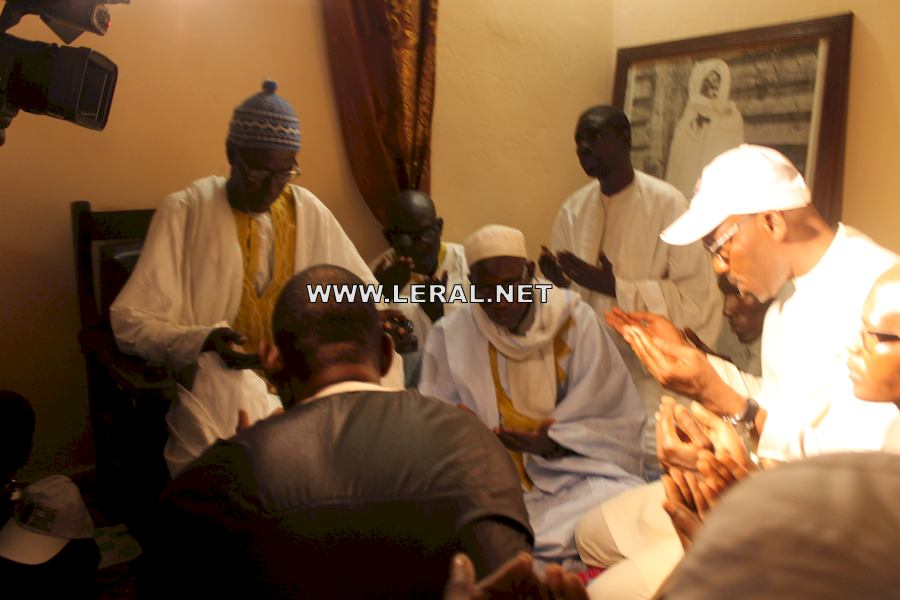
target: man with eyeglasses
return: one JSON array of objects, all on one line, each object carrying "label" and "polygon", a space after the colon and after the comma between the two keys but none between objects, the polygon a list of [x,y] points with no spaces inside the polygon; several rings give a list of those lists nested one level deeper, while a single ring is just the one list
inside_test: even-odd
[{"label": "man with eyeglasses", "polygon": [[[764,320],[761,347],[762,376],[752,398],[740,385],[732,387],[718,374],[705,353],[692,345],[668,340],[635,326],[624,327],[625,337],[649,372],[665,387],[696,400],[732,426],[766,466],[824,453],[880,449],[897,407],[865,403],[854,396],[846,365],[848,346],[859,338],[859,317],[866,294],[876,277],[897,260],[897,256],[846,225],[831,228],[811,205],[810,192],[799,172],[787,158],[772,149],[744,144],[720,155],[704,169],[690,209],[660,235],[665,242],[676,245],[702,240],[711,257],[714,270],[745,295],[770,304]],[[615,540],[629,540],[625,555],[643,567],[615,584],[638,597],[650,597],[681,556],[680,543],[659,503],[659,484],[622,497],[603,507],[602,515]],[[607,550],[609,536],[594,524],[591,528],[579,524],[579,542]],[[689,450],[679,467],[698,476],[697,445],[681,443]],[[597,579],[588,592],[600,596],[602,583],[618,570],[614,566]],[[641,558],[649,554],[634,540],[649,540],[651,531],[655,552],[650,563]],[[678,438],[670,446],[677,449]]]},{"label": "man with eyeglasses", "polygon": [[[410,285],[445,286],[445,298],[449,296],[451,286],[465,286],[468,273],[463,247],[459,244],[442,241],[443,219],[437,216],[433,200],[423,192],[415,190],[403,190],[390,199],[386,207],[387,224],[383,231],[384,236],[391,247],[370,263],[370,268],[387,293],[397,290],[403,299],[410,300]],[[433,323],[460,306],[456,303],[431,302],[431,294],[425,291],[426,303],[399,303],[391,305],[409,320],[418,341],[418,349],[403,354],[407,387],[415,387],[418,383],[422,349],[425,345]]]},{"label": "man with eyeglasses", "polygon": [[[420,391],[474,413],[499,436],[516,465],[535,538],[535,557],[556,562],[578,559],[574,540],[574,523],[584,512],[599,503],[641,483],[641,436],[645,421],[644,408],[619,353],[589,307],[574,291],[552,287],[542,303],[535,287],[534,263],[527,258],[524,236],[519,230],[491,224],[473,233],[464,244],[475,300],[436,323],[426,346]],[[512,300],[499,294],[500,288],[514,291]],[[527,290],[535,301],[526,302]]]},{"label": "man with eyeglasses", "polygon": [[266,381],[258,375],[260,342],[271,342],[271,314],[281,289],[294,273],[314,264],[328,263],[345,267],[372,284],[375,279],[332,213],[309,190],[289,183],[299,172],[295,158],[300,148],[299,120],[290,104],[277,93],[274,81],[265,81],[261,92],[249,97],[233,111],[225,149],[231,169],[229,178],[213,176],[197,180],[189,187],[166,198],[154,217],[134,272],[111,307],[111,324],[121,350],[171,367],[176,374],[178,399],[167,414],[170,434],[164,453],[173,477],[217,439],[234,435],[240,409],[252,423],[281,408],[279,398],[269,392]]},{"label": "man with eyeglasses", "polygon": [[[861,399],[873,402],[892,403],[900,408],[900,264],[896,264],[880,276],[874,285],[864,305],[859,339],[851,345],[848,366],[855,396]],[[892,424],[885,437],[884,451],[900,454],[900,416]]]}]

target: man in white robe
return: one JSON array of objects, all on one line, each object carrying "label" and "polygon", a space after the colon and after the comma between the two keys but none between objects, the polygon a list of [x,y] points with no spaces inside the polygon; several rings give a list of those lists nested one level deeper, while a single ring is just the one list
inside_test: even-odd
[{"label": "man in white robe", "polygon": [[744,139],[743,119],[734,101],[729,99],[731,85],[730,70],[726,62],[718,57],[697,62],[693,67],[688,85],[688,98],[682,115],[674,130],[668,158],[665,179],[690,199],[693,195],[696,183],[703,168],[719,154],[742,143]]},{"label": "man in white robe", "polygon": [[[770,148],[742,145],[723,154],[705,168],[690,210],[661,235],[672,244],[684,244],[703,238],[718,274],[726,275],[742,294],[749,294],[761,301],[772,301],[765,317],[761,347],[762,379],[755,397],[730,387],[697,349],[634,332],[625,333],[650,371],[672,389],[693,398],[758,443],[756,454],[768,464],[798,460],[827,452],[878,450],[898,410],[892,404],[869,404],[854,396],[847,366],[848,348],[859,339],[859,319],[866,295],[876,278],[897,260],[897,256],[842,223],[835,229],[826,224],[811,203],[810,192],[800,174],[787,158]],[[640,538],[649,522],[660,522],[661,511],[648,498],[653,488],[601,507],[607,524],[617,540]],[[656,558],[632,580],[631,590],[644,590],[630,597],[649,597],[679,557],[674,530],[669,529],[667,559]],[[615,566],[592,584],[591,595],[604,596],[603,579],[616,570]],[[597,527],[595,545],[602,546],[607,534]],[[642,511],[643,519],[633,518]]]},{"label": "man in white robe", "polygon": [[[399,300],[391,305],[409,320],[418,343],[418,349],[403,353],[407,387],[417,387],[421,368],[421,355],[434,322],[457,309],[462,304],[452,302],[444,303],[439,300],[432,302],[427,286],[444,285],[448,298],[451,286],[466,286],[468,279],[468,267],[462,245],[442,241],[443,219],[437,216],[433,200],[422,191],[404,190],[395,195],[386,206],[387,224],[382,233],[391,246],[368,265],[378,281],[389,295],[398,290]],[[412,285],[425,286],[425,303],[410,303]]]},{"label": "man in white robe", "polygon": [[166,198],[152,220],[137,266],[110,309],[112,327],[121,350],[170,367],[178,379],[177,398],[166,417],[170,433],[164,455],[173,477],[217,439],[234,436],[240,411],[245,412],[251,424],[281,407],[278,397],[269,393],[266,381],[252,370],[258,366],[257,343],[271,340],[271,310],[283,285],[294,273],[314,264],[327,263],[343,266],[373,284],[375,279],[332,214],[310,191],[287,182],[298,173],[295,156],[300,146],[299,123],[290,105],[275,92],[275,82],[265,82],[262,92],[250,97],[234,111],[226,147],[232,174],[227,178],[213,176],[198,180],[185,189]]},{"label": "man in white robe", "polygon": [[[646,311],[665,316],[680,328],[690,328],[708,345],[726,355],[733,355],[738,344],[722,324],[721,314],[722,298],[716,287],[716,281],[701,245],[670,246],[659,239],[659,234],[689,207],[685,197],[670,184],[634,169],[631,163],[631,129],[627,116],[619,109],[609,106],[596,106],[584,112],[579,119],[575,135],[578,158],[586,174],[594,179],[567,199],[558,213],[552,232],[551,251],[541,252],[540,267],[545,276],[559,286],[572,286],[602,319],[605,312],[616,306],[627,312]],[[643,400],[648,416],[655,416],[662,390],[645,371],[620,335],[612,335]],[[654,452],[654,441],[651,430],[643,443],[651,465]]]},{"label": "man in white robe", "polygon": [[640,438],[645,421],[643,407],[621,359],[591,310],[573,291],[551,288],[544,304],[536,294],[532,303],[494,298],[499,285],[532,288],[535,264],[527,259],[524,237],[518,230],[492,224],[474,233],[464,244],[476,297],[485,303],[469,304],[436,323],[426,347],[420,391],[472,411],[499,436],[509,450],[522,478],[526,506],[535,535],[535,556],[558,561],[576,557],[573,534],[576,519],[599,500],[607,499],[642,482]]}]

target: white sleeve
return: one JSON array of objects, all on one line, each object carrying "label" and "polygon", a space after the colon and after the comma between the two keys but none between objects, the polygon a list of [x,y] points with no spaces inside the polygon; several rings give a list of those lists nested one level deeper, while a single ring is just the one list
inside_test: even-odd
[{"label": "white sleeve", "polygon": [[118,345],[123,352],[135,354],[149,360],[181,367],[195,363],[203,344],[213,327],[183,324],[179,322],[185,300],[182,286],[184,265],[183,258],[187,211],[182,192],[167,197],[154,216],[134,271],[110,308],[111,325]]}]

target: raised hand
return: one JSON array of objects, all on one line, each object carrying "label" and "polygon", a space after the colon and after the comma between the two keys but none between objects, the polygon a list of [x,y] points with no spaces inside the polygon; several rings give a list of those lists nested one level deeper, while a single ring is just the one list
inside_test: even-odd
[{"label": "raised hand", "polygon": [[680,468],[692,470],[697,469],[698,454],[701,449],[712,449],[713,445],[711,441],[694,421],[687,409],[679,405],[670,396],[662,396],[657,417],[656,426],[657,457],[666,468]]},{"label": "raised hand", "polygon": [[545,278],[552,282],[555,286],[565,288],[570,286],[571,282],[565,275],[557,257],[545,246],[541,246],[541,252],[538,262],[541,271]]},{"label": "raised hand", "polygon": [[443,276],[439,279],[432,277],[426,278],[421,284],[426,286],[425,293],[426,302],[419,305],[433,323],[444,316],[444,304],[437,297],[435,302],[431,302],[431,297],[430,288],[434,286],[441,287],[444,291],[443,296],[445,297],[449,295],[446,289],[448,278],[448,273],[444,272]]},{"label": "raised hand", "polygon": [[480,581],[475,582],[475,571],[470,559],[465,554],[457,554],[452,561],[450,576],[444,592],[444,600],[588,600],[588,596],[580,580],[576,575],[566,572],[556,564],[548,566],[543,581],[534,571],[532,557],[525,553],[520,553]]},{"label": "raised hand", "polygon": [[592,265],[568,251],[563,251],[558,254],[559,262],[564,274],[582,287],[611,296],[615,297],[615,278],[612,265],[603,253],[599,256],[600,266]]},{"label": "raised hand", "polygon": [[402,354],[414,351],[418,348],[418,341],[413,332],[413,326],[403,313],[395,309],[385,309],[379,311],[379,315],[383,330],[390,335],[394,343],[395,348],[397,352]]},{"label": "raised hand", "polygon": [[411,274],[415,266],[411,257],[396,255],[393,261],[385,261],[376,268],[374,275],[377,281],[391,293],[394,287],[401,288],[410,280]]}]

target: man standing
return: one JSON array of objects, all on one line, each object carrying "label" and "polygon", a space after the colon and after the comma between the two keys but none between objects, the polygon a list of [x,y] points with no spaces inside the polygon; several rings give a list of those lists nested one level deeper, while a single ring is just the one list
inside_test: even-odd
[{"label": "man standing", "polygon": [[[605,312],[616,306],[627,312],[646,311],[665,316],[680,328],[689,327],[708,345],[727,355],[734,354],[735,343],[729,331],[722,331],[721,300],[712,271],[700,245],[696,243],[681,247],[671,246],[660,241],[659,234],[688,208],[688,204],[683,195],[670,184],[634,169],[631,162],[631,128],[627,116],[619,109],[609,106],[595,106],[584,112],[579,119],[575,134],[577,156],[586,174],[594,180],[568,198],[560,210],[553,227],[551,249],[542,251],[539,264],[545,276],[559,286],[573,286],[601,318]],[[612,338],[622,355],[650,416],[656,413],[662,390],[644,371],[629,348],[617,334]],[[653,454],[652,431],[645,441],[648,456]]]},{"label": "man standing", "polygon": [[466,552],[473,560],[478,575],[483,577],[530,546],[531,536],[515,470],[500,442],[471,415],[411,390],[393,391],[378,385],[392,362],[391,340],[382,332],[374,304],[360,300],[342,303],[317,301],[307,290],[311,285],[360,286],[364,281],[344,269],[328,265],[306,269],[287,283],[274,311],[273,329],[283,368],[272,375],[288,410],[213,446],[171,483],[164,493],[157,534],[147,550],[149,583],[161,586],[160,595],[171,594],[170,580],[184,597],[311,598],[388,598],[439,597],[453,553]]},{"label": "man standing", "polygon": [[218,438],[230,437],[236,429],[238,410],[246,410],[252,422],[273,412],[281,405],[276,397],[268,393],[266,382],[251,370],[259,366],[257,351],[260,341],[270,341],[272,308],[286,282],[294,273],[316,263],[331,263],[344,266],[374,284],[370,271],[330,211],[308,190],[288,183],[299,173],[295,157],[300,148],[299,122],[289,103],[276,93],[276,82],[266,81],[262,89],[235,109],[225,147],[231,170],[229,178],[213,176],[195,181],[191,186],[166,198],[154,217],[135,270],[111,307],[111,325],[121,350],[170,366],[179,374],[178,399],[167,416],[170,432],[164,455],[173,476]]},{"label": "man standing", "polygon": [[576,557],[573,534],[576,518],[597,503],[641,483],[640,438],[646,416],[620,356],[589,307],[573,291],[551,288],[544,304],[535,290],[534,302],[510,301],[497,295],[498,286],[533,290],[535,264],[527,259],[524,236],[519,230],[492,224],[473,233],[464,244],[478,305],[469,304],[434,325],[425,353],[420,391],[470,410],[494,431],[510,452],[518,467],[529,515],[536,537],[535,556],[558,561]]}]

